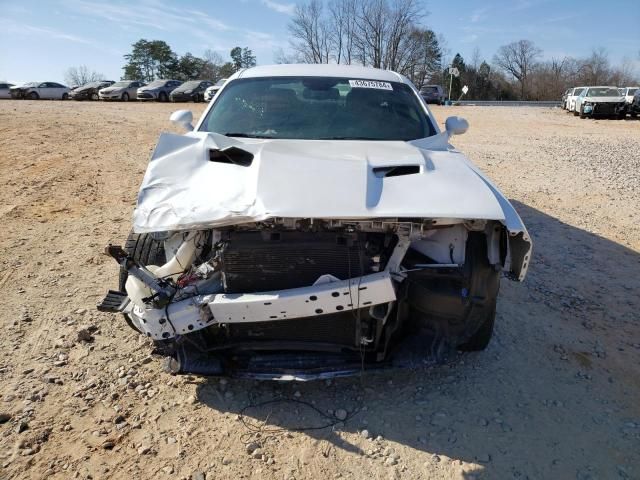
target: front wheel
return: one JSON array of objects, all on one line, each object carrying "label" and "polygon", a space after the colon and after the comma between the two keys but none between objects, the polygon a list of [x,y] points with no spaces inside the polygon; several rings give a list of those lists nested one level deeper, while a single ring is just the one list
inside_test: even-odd
[{"label": "front wheel", "polygon": [[585,119],[586,117],[585,113],[584,112],[583,107],[581,107],[580,110],[579,114],[581,119]]},{"label": "front wheel", "polygon": [[38,93],[34,92],[31,92],[28,97],[32,100],[36,100],[40,98],[39,97]]},{"label": "front wheel", "polygon": [[91,100],[95,101],[99,100],[99,97],[97,93],[92,93],[90,99],[91,97]]},{"label": "front wheel", "polygon": [[[158,241],[154,239],[148,234],[137,234],[132,231],[127,238],[124,249],[132,258],[144,266],[151,265],[155,265],[160,266],[166,264],[166,256],[164,248],[164,241]],[[126,293],[125,287],[128,276],[126,268],[120,267],[119,278],[119,291]],[[124,314],[125,319],[128,325],[137,332],[138,330],[128,316]]]},{"label": "front wheel", "polygon": [[486,318],[475,333],[464,343],[457,347],[460,351],[464,351],[468,352],[485,350],[489,344],[493,334],[496,313],[496,309],[494,304],[492,311],[487,314]]},{"label": "front wheel", "polygon": [[165,92],[161,92],[158,98],[160,102],[166,102],[168,101],[168,97],[166,93]]},{"label": "front wheel", "polygon": [[124,102],[128,102],[129,100],[129,94],[126,92],[122,94],[121,100]]},{"label": "front wheel", "polygon": [[68,100],[69,96],[68,93],[64,93],[62,96],[62,100]]}]

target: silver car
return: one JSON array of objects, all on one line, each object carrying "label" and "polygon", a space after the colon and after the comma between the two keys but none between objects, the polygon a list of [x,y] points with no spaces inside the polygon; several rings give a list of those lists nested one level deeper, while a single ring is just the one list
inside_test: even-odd
[{"label": "silver car", "polygon": [[55,82],[31,82],[18,86],[14,86],[10,88],[11,97],[13,98],[37,100],[38,99],[56,99],[67,100],[69,97],[70,88]]},{"label": "silver car", "polygon": [[139,81],[123,80],[125,81],[120,81],[100,90],[98,95],[101,100],[107,100],[128,101],[132,99],[135,100],[137,96],[137,90],[145,85],[144,83]]},{"label": "silver car", "polygon": [[138,89],[137,92],[137,100],[154,100],[162,102],[166,102],[169,101],[169,96],[171,92],[182,84],[183,82],[176,80],[169,80],[166,79],[162,80],[156,80],[145,86]]},{"label": "silver car", "polygon": [[0,98],[11,98],[10,88],[14,86],[13,84],[9,83],[0,83]]}]

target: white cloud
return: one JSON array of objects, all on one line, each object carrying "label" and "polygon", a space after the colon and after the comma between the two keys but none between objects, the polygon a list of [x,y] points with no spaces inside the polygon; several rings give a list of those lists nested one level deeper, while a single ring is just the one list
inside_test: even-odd
[{"label": "white cloud", "polygon": [[82,37],[45,27],[39,27],[31,25],[8,20],[0,20],[0,26],[7,32],[17,34],[33,34],[46,36],[50,38],[60,39],[87,45],[93,45],[93,42]]},{"label": "white cloud", "polygon": [[289,15],[293,15],[295,8],[295,4],[291,3],[282,3],[271,0],[262,0],[262,3],[269,8],[277,12]]},{"label": "white cloud", "polygon": [[477,9],[472,12],[470,19],[471,23],[477,23],[483,20],[487,17],[487,13],[490,9],[489,7],[485,7],[483,8]]}]

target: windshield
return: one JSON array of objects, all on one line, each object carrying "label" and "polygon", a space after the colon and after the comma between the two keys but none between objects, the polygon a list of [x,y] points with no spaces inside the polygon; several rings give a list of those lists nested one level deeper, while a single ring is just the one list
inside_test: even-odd
[{"label": "windshield", "polygon": [[594,97],[615,97],[622,96],[617,88],[601,87],[596,88],[590,88],[587,93],[587,96]]},{"label": "windshield", "polygon": [[437,87],[423,87],[422,92],[425,93],[437,93],[438,91]]},{"label": "windshield", "polygon": [[197,88],[200,85],[201,81],[190,81],[186,82],[179,87],[179,90],[185,90]]},{"label": "windshield", "polygon": [[223,86],[224,84],[227,80],[228,79],[225,78],[221,79],[215,83],[215,86]]},{"label": "windshield", "polygon": [[102,85],[107,82],[102,81],[98,81],[96,82],[91,82],[84,85],[83,88],[91,88],[98,87]]},{"label": "windshield", "polygon": [[638,89],[636,88],[629,88],[627,91],[627,95],[629,96],[633,96]]},{"label": "windshield", "polygon": [[148,88],[156,88],[160,87],[165,86],[166,82],[165,80],[156,80],[147,85]]},{"label": "windshield", "polygon": [[111,87],[122,88],[127,87],[132,83],[129,81],[120,81],[111,85]]},{"label": "windshield", "polygon": [[39,82],[30,82],[22,85],[22,87],[35,87],[39,85]]},{"label": "windshield", "polygon": [[201,125],[200,130],[238,137],[319,140],[323,139],[342,140],[411,140],[434,135],[434,129],[412,89],[403,83],[328,77],[275,77],[241,79],[235,80],[225,87]]}]

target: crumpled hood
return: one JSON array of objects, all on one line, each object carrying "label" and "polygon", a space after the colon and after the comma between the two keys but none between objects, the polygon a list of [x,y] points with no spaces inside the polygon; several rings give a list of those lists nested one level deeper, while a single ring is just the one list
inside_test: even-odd
[{"label": "crumpled hood", "polygon": [[[447,136],[443,134],[412,142],[275,140],[235,139],[213,133],[196,132],[186,135],[162,134],[154,152],[143,180],[134,214],[134,232],[145,232],[207,228],[263,220],[274,217],[354,219],[390,217],[487,219],[504,220],[504,213],[489,184],[465,157],[447,144]],[[251,166],[209,161],[210,151],[234,146],[254,154]],[[419,173],[395,176],[384,176],[385,171],[398,166],[418,167]]]}]

